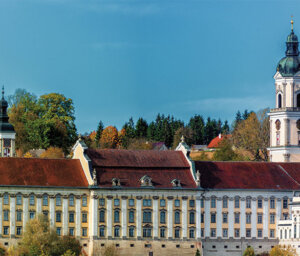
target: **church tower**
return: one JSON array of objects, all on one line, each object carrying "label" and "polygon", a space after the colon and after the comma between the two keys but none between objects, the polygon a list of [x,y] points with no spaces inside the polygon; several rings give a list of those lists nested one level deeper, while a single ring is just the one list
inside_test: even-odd
[{"label": "church tower", "polygon": [[15,133],[16,135],[14,128],[9,122],[9,118],[7,112],[8,104],[4,97],[4,86],[2,89],[2,98],[0,101],[0,157],[11,157],[15,156]]},{"label": "church tower", "polygon": [[276,92],[276,108],[270,110],[269,116],[270,118],[270,146],[269,151],[270,157],[270,161],[275,162],[300,162],[300,62],[298,46],[298,39],[293,30],[293,19],[291,22],[291,33],[287,36],[285,57],[279,61],[276,74],[274,75]]}]

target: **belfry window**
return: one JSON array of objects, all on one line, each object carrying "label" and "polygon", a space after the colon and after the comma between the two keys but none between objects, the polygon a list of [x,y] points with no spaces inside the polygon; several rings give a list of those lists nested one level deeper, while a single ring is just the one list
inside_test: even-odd
[{"label": "belfry window", "polygon": [[282,108],[282,96],[279,92],[278,97],[278,108]]},{"label": "belfry window", "polygon": [[300,93],[298,93],[297,96],[297,106],[299,109],[300,105]]}]

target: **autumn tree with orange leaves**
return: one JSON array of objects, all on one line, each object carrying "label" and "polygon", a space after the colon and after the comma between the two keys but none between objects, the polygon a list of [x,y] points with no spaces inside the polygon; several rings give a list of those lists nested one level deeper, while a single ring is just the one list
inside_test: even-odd
[{"label": "autumn tree with orange leaves", "polygon": [[103,148],[117,148],[118,144],[118,131],[116,127],[112,126],[107,126],[103,131],[100,140],[100,147]]}]

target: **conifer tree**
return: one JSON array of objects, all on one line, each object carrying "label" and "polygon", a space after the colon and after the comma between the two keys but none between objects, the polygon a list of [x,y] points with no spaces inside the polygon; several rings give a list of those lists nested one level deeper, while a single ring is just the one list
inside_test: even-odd
[{"label": "conifer tree", "polygon": [[100,121],[97,128],[96,137],[95,135],[96,147],[100,146],[99,145],[99,143],[104,127],[104,126],[102,122],[103,121]]}]

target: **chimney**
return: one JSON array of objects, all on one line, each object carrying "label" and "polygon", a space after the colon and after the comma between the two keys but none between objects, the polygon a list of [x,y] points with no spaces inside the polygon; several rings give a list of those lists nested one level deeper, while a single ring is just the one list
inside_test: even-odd
[{"label": "chimney", "polygon": [[219,133],[219,139],[223,138],[222,137],[221,133]]}]

